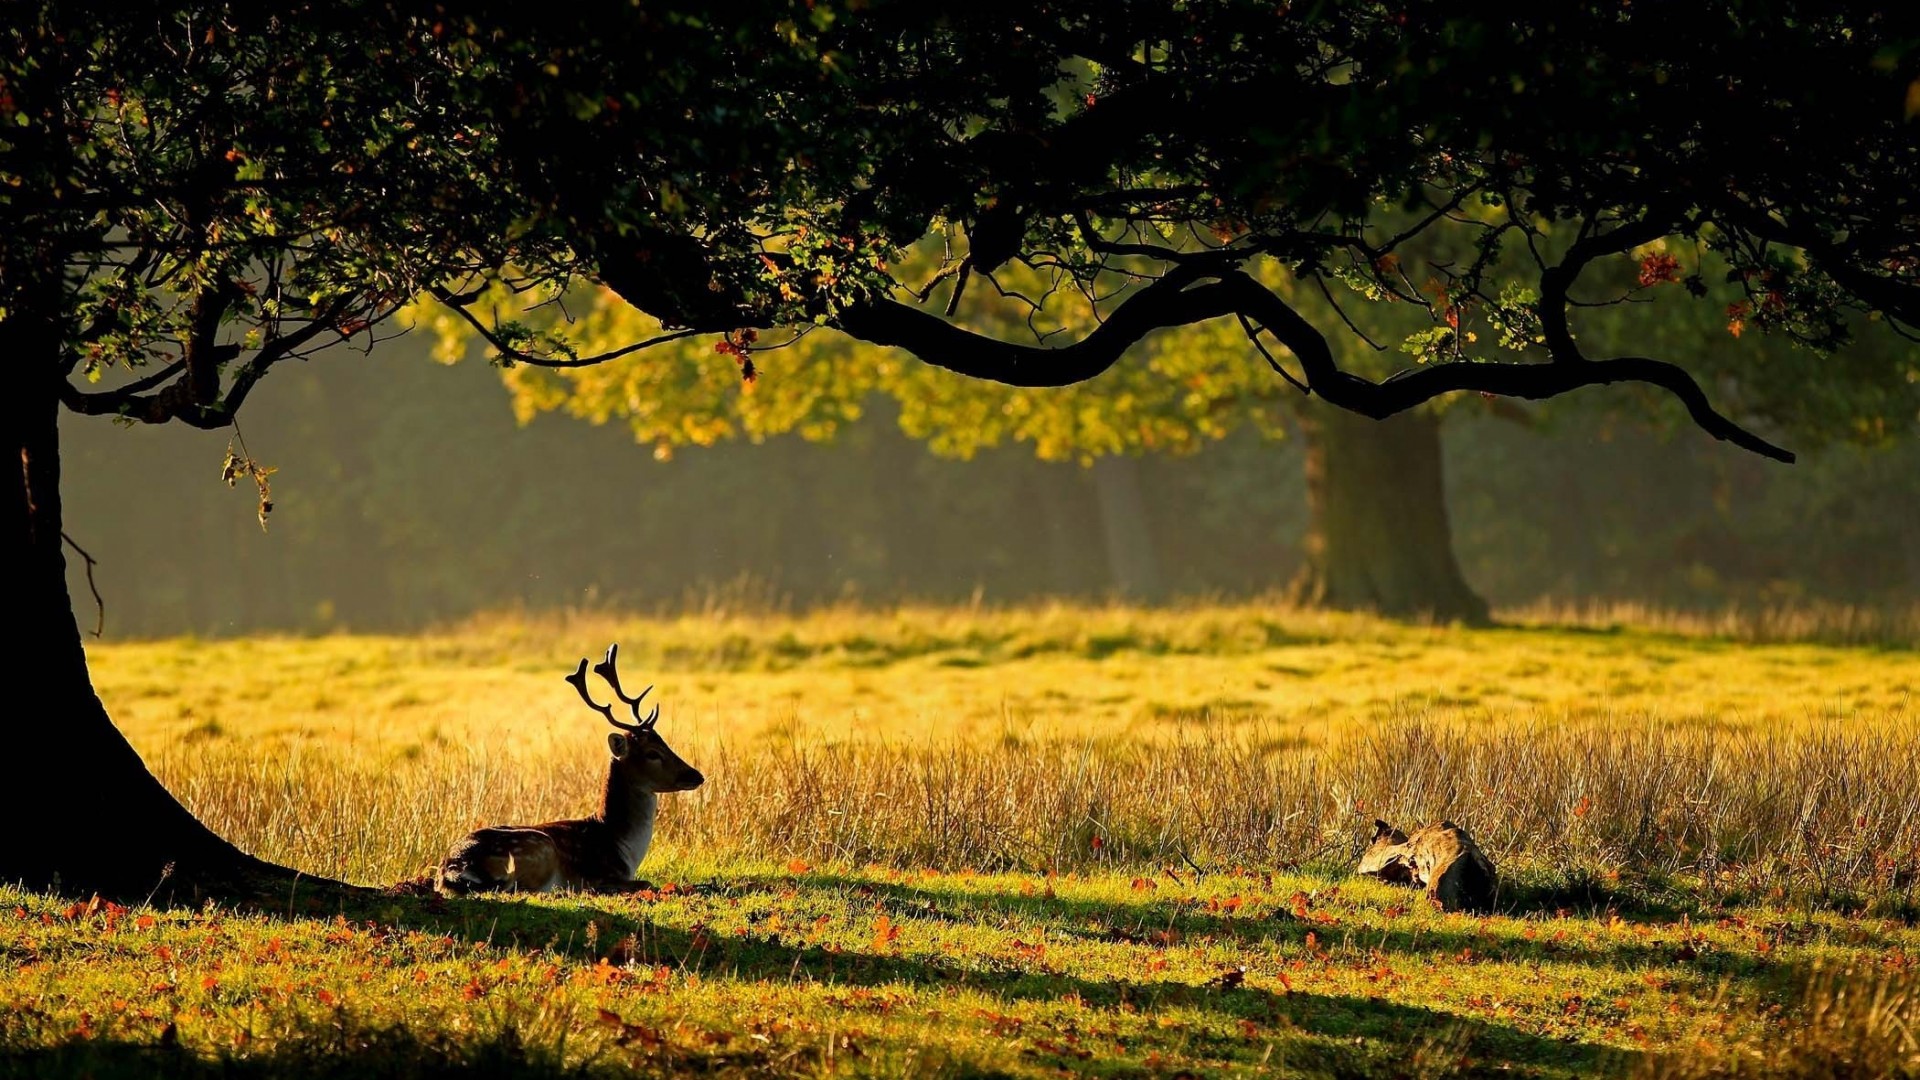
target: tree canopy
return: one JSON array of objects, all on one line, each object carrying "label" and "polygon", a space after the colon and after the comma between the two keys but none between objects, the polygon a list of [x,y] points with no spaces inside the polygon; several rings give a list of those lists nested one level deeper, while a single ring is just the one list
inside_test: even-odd
[{"label": "tree canopy", "polygon": [[0,322],[53,324],[64,403],[76,412],[207,427],[227,427],[259,379],[276,364],[334,344],[369,344],[378,326],[434,280],[496,262],[511,237],[538,253],[491,189],[492,155],[480,131],[456,123],[447,80],[432,81],[417,41],[367,38],[348,12],[309,8],[296,19],[251,7],[104,5],[28,5],[11,12],[0,67]]},{"label": "tree canopy", "polygon": [[[566,27],[474,22],[472,39],[549,58],[544,78],[513,76],[514,94],[540,99],[536,198],[598,281],[673,332],[711,332],[750,376],[755,352],[788,339],[765,332],[824,325],[962,374],[1023,387],[1070,386],[1109,371],[1133,345],[1163,330],[1220,320],[1241,334],[1251,361],[1343,408],[1381,418],[1455,391],[1538,399],[1599,383],[1642,382],[1670,393],[1707,432],[1773,458],[1792,456],[1719,410],[1693,374],[1653,352],[1635,303],[1663,292],[1690,295],[1730,337],[1772,332],[1822,354],[1841,347],[1863,319],[1911,328],[1920,291],[1913,184],[1920,159],[1920,17],[1874,4],[1721,3],[1685,6],[1568,5],[1520,25],[1490,4],[1145,5],[1046,4],[1008,16],[881,3],[855,13],[744,27],[733,63],[716,65],[699,94],[713,109],[661,112],[647,65],[662,35],[648,20],[613,20],[589,40]],[[1863,363],[1755,361],[1743,403],[1849,405],[1816,384],[1869,384],[1881,426],[1912,423],[1913,352],[1878,349]],[[1395,307],[1401,365],[1367,371],[1329,339],[1382,322],[1355,308]],[[580,364],[571,347],[511,322],[503,333],[476,319],[511,361]],[[705,120],[691,165],[662,150]]]},{"label": "tree canopy", "polygon": [[[66,369],[92,380],[121,366],[134,375],[62,392],[78,411],[221,426],[274,362],[369,332],[423,289],[465,317],[512,362],[580,367],[684,335],[709,334],[746,376],[762,351],[821,325],[961,374],[1022,387],[1064,387],[1098,376],[1155,333],[1204,323],[1223,348],[1236,333],[1257,373],[1377,418],[1459,391],[1537,399],[1600,383],[1639,382],[1667,391],[1707,432],[1773,458],[1791,456],[1716,405],[1695,375],[1660,353],[1635,300],[1685,292],[1732,334],[1768,331],[1831,354],[1868,318],[1905,329],[1920,321],[1920,224],[1912,199],[1920,157],[1920,17],[1899,5],[1723,1],[1681,6],[1575,3],[1519,25],[1490,3],[1049,3],[1012,8],[760,1],[716,11],[676,6],[344,3],[244,12],[218,4],[29,6],[9,31],[4,116],[5,308],[57,311]],[[1857,409],[1862,395],[1821,393],[1818,383],[1870,388],[1868,426],[1911,424],[1912,352],[1855,363],[1752,361],[1736,404]],[[659,323],[660,332],[583,355],[566,332],[516,313],[512,299],[554,302],[585,281],[600,284]],[[1355,363],[1341,336],[1386,326],[1391,363]],[[58,302],[26,296],[61,282]]]}]

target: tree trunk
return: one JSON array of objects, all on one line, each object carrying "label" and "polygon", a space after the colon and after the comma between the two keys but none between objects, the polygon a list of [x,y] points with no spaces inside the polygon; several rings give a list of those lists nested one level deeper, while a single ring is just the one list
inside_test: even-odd
[{"label": "tree trunk", "polygon": [[1485,622],[1488,606],[1466,583],[1455,558],[1445,498],[1438,417],[1415,411],[1378,421],[1316,402],[1302,403],[1297,411],[1305,437],[1309,521],[1305,547],[1307,564],[1294,586],[1296,598],[1312,604],[1450,621]]},{"label": "tree trunk", "polygon": [[1079,521],[1069,503],[1083,495],[1077,466],[1035,459],[1023,461],[1022,476],[1027,489],[1025,505],[1039,515],[1038,528],[1042,534],[1046,554],[1045,575],[1036,591],[1051,596],[1069,596],[1082,589],[1086,561],[1084,545],[1075,528]]},{"label": "tree trunk", "polygon": [[74,893],[142,898],[152,893],[251,895],[292,873],[247,856],[207,829],[162,787],[109,718],[91,685],[86,657],[65,581],[58,445],[58,338],[50,323],[34,323],[17,314],[0,323],[0,335],[15,351],[12,384],[0,398],[0,451],[11,464],[0,481],[0,572],[14,630],[6,650],[13,719],[8,728],[10,773],[4,786],[11,835],[0,848],[0,880]]},{"label": "tree trunk", "polygon": [[1160,574],[1141,482],[1139,458],[1128,455],[1104,455],[1094,461],[1092,470],[1107,551],[1112,587],[1117,594],[1133,599],[1157,600],[1161,591]]}]

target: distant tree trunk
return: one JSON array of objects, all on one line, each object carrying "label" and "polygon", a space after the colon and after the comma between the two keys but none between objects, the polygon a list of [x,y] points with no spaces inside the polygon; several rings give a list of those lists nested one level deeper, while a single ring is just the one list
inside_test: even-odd
[{"label": "distant tree trunk", "polygon": [[1151,600],[1159,597],[1161,591],[1160,574],[1141,483],[1139,458],[1127,455],[1106,455],[1095,460],[1092,470],[1105,540],[1113,589],[1119,594],[1130,598]]},{"label": "distant tree trunk", "polygon": [[212,833],[164,789],[109,718],[93,689],[67,586],[63,545],[58,434],[58,337],[52,321],[37,321],[17,313],[0,323],[0,338],[13,353],[9,385],[0,397],[0,451],[11,464],[0,481],[0,570],[13,630],[6,651],[12,722],[8,725],[6,795],[9,837],[0,847],[0,880],[72,892],[141,897],[157,891],[241,893],[291,873],[253,859]]},{"label": "distant tree trunk", "polygon": [[1479,622],[1488,618],[1488,606],[1466,583],[1455,558],[1445,498],[1438,418],[1417,410],[1379,421],[1316,402],[1302,403],[1297,411],[1305,437],[1309,520],[1305,548],[1307,565],[1293,587],[1301,601],[1343,609],[1375,610],[1386,614]]},{"label": "distant tree trunk", "polygon": [[1039,516],[1039,527],[1043,535],[1046,554],[1046,570],[1041,592],[1057,596],[1071,594],[1080,589],[1086,560],[1082,544],[1076,535],[1075,518],[1070,512],[1068,502],[1082,493],[1071,474],[1076,466],[1034,459],[1025,463],[1025,481],[1030,493],[1030,505]]}]

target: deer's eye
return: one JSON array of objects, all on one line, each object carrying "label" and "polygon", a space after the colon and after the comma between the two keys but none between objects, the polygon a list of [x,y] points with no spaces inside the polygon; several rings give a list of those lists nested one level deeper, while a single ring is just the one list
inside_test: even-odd
[{"label": "deer's eye", "polygon": [[648,749],[645,753],[647,760],[657,761],[661,759],[661,753],[656,749]]}]

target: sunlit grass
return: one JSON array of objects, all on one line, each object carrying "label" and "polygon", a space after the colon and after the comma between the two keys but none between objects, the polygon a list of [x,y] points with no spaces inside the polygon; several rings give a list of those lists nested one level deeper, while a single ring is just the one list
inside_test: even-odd
[{"label": "sunlit grass", "polygon": [[[672,617],[627,618],[598,614],[489,617],[417,637],[345,636],[103,644],[91,649],[99,690],[122,727],[142,750],[242,733],[251,744],[288,738],[346,740],[360,753],[404,753],[452,742],[489,750],[596,744],[599,734],[560,679],[579,657],[618,639],[630,678],[656,681],[668,731],[741,743],[798,739],[812,743],[1025,737],[1167,739],[1204,714],[1210,730],[1285,727],[1289,738],[1310,742],[1411,709],[1473,719],[1519,716],[1564,724],[1650,714],[1669,721],[1777,728],[1826,718],[1910,714],[1920,679],[1920,659],[1895,618],[1845,610],[1798,619],[1801,640],[1745,645],[1738,638],[1795,625],[1783,616],[1701,618],[1642,612],[1584,612],[1581,626],[1480,629],[1414,626],[1355,616],[1247,604],[1164,609],[1101,607],[830,609],[798,614],[722,608]],[[1887,632],[1867,649],[1819,642],[1827,632],[1873,625]]]},{"label": "sunlit grass", "polygon": [[380,899],[338,918],[291,901],[297,920],[203,911],[125,910],[0,894],[0,932],[13,944],[0,964],[0,1032],[8,1043],[176,1043],[184,1052],[272,1064],[291,1049],[339,1056],[386,1028],[479,1042],[509,1035],[529,1058],[514,1075],[561,1075],[565,1068],[694,1068],[760,1075],[1054,1074],[1063,1068],[1128,1074],[1266,1068],[1341,1075],[1440,1075],[1515,1070],[1524,1075],[1577,1076],[1623,1067],[1646,1048],[1764,1045],[1783,1028],[1777,1014],[1818,967],[1878,969],[1920,949],[1920,932],[1898,922],[1740,906],[1705,913],[1553,909],[1482,918],[1439,913],[1391,886],[1243,869],[1205,875],[982,875],[677,860],[663,864],[659,892],[634,898],[569,897],[431,905]]},{"label": "sunlit grass", "polygon": [[[603,729],[559,677],[616,638],[629,680],[657,681],[667,737],[710,776],[700,791],[669,796],[643,896],[437,901],[388,894],[316,911],[296,890],[282,912],[128,911],[11,893],[0,896],[0,1076],[328,1075],[380,1062],[396,1078],[474,1071],[531,1078],[697,1069],[727,1075],[1206,1075],[1265,1070],[1340,1076],[1824,1071],[1853,1044],[1876,1076],[1912,1066],[1920,912],[1920,664],[1905,615],[1841,610],[1697,616],[1630,610],[1511,612],[1508,628],[1424,627],[1245,603],[1231,606],[729,610],[647,618],[589,614],[490,617],[416,637],[345,636],[98,644],[90,652],[102,697],[141,751],[192,809],[247,848],[310,872],[379,885],[414,875],[472,825],[587,812],[605,765]],[[1447,815],[1470,827],[1503,869],[1496,913],[1472,918],[1347,873],[1375,815],[1406,824]]]}]

